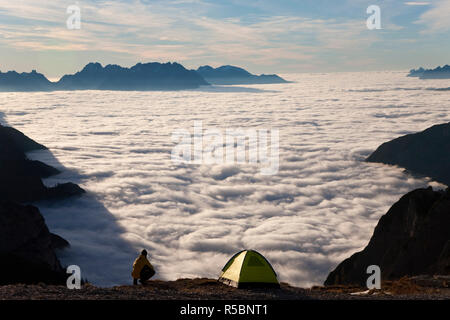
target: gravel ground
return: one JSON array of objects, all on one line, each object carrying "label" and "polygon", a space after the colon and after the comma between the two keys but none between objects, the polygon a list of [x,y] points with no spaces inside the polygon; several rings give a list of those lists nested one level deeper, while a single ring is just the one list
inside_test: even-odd
[{"label": "gravel ground", "polygon": [[101,288],[86,284],[79,290],[70,290],[63,286],[57,286],[41,284],[33,285],[27,285],[21,284],[0,286],[0,300],[220,300],[224,299],[229,300],[347,300],[351,299],[410,300],[450,300],[450,277],[408,278],[393,282],[384,282],[381,290],[368,291],[364,288],[344,286],[324,287],[315,287],[307,289],[293,287],[283,283],[280,289],[238,289],[226,286],[212,279],[182,279],[175,281],[149,281],[147,285],[129,286],[120,286],[109,288]]}]

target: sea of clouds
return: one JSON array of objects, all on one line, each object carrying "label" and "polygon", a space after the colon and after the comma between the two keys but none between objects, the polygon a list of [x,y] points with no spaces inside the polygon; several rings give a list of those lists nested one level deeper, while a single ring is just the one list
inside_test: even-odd
[{"label": "sea of clouds", "polygon": [[[305,74],[285,75],[288,80],[296,81],[288,84],[206,88],[173,92],[115,92],[93,91],[40,93],[0,93],[1,122],[15,127],[37,141],[49,147],[50,151],[33,152],[29,156],[63,169],[63,174],[45,180],[46,185],[69,181],[78,183],[89,192],[82,197],[51,203],[38,203],[51,231],[69,240],[72,249],[59,253],[64,265],[75,264],[81,266],[82,276],[95,284],[105,286],[131,283],[131,263],[142,248],[146,248],[157,271],[157,278],[169,280],[190,277],[217,277],[222,267],[235,252],[248,248],[257,249],[270,260],[282,281],[299,286],[309,286],[322,283],[330,271],[342,260],[366,245],[380,216],[405,193],[419,187],[440,186],[436,182],[406,174],[401,168],[362,162],[380,144],[398,136],[422,130],[432,125],[450,121],[449,109],[450,91],[437,89],[449,87],[449,80],[422,80],[405,77],[406,72],[372,72],[368,73]],[[172,132],[180,128],[192,130],[194,121],[202,121],[204,128],[280,129],[279,172],[275,175],[261,175],[259,165],[229,163],[221,165],[180,164],[171,162]]]}]

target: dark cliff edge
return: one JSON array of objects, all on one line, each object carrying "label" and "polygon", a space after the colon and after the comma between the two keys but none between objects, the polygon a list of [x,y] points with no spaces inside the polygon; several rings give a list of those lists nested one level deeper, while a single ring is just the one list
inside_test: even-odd
[{"label": "dark cliff edge", "polygon": [[[379,221],[368,245],[360,252],[354,254],[349,258],[340,263],[335,270],[331,272],[326,280],[324,285],[347,284],[364,284],[368,277],[366,270],[369,265],[377,265],[381,267],[382,279],[392,280],[406,276],[442,274],[450,275],[450,191],[435,191],[430,187],[426,189],[417,189],[403,196]],[[450,123],[444,123],[427,129],[421,132],[403,136],[382,144],[365,161],[400,166],[412,173],[427,176],[446,185],[450,185]]]},{"label": "dark cliff edge", "polygon": [[198,68],[197,71],[206,81],[212,84],[219,85],[232,85],[255,84],[267,84],[290,83],[279,76],[274,74],[270,75],[254,75],[243,69],[238,67],[226,65],[217,68],[213,68],[210,66],[203,66]]},{"label": "dark cliff edge", "polygon": [[369,275],[366,272],[368,266],[376,264],[380,267],[382,280],[392,280],[401,278],[405,276],[430,275],[438,274],[443,275],[450,275],[450,191],[435,191],[430,187],[426,189],[417,189],[405,195],[396,203],[390,209],[379,221],[369,243],[361,252],[357,252],[341,263],[328,276],[325,282],[325,286],[336,285],[346,285],[353,284],[364,285]]},{"label": "dark cliff edge", "polygon": [[19,283],[36,283],[63,284],[67,276],[58,259],[55,253],[55,249],[63,249],[69,246],[67,241],[56,235],[50,233],[38,208],[30,205],[24,205],[9,201],[0,201],[0,285]]},{"label": "dark cliff edge", "polygon": [[25,152],[36,150],[46,149],[44,145],[39,144],[13,128],[0,125],[0,279],[0,284],[21,283],[33,283],[42,282],[56,284],[61,284],[66,280],[66,275],[56,255],[55,250],[67,248],[69,244],[66,240],[54,234],[50,233],[43,217],[35,206],[25,204],[33,201],[58,199],[83,194],[84,190],[74,183],[66,183],[52,187],[48,187],[43,184],[42,179],[59,173],[58,170],[41,162],[27,159]]},{"label": "dark cliff edge", "polygon": [[428,176],[437,181],[450,185],[450,123],[443,123],[445,124],[436,125],[421,132],[403,136],[382,144],[365,160],[368,162],[374,162],[400,166],[414,173]]},{"label": "dark cliff edge", "polygon": [[37,143],[32,140],[13,128],[0,125],[0,200],[6,200],[20,202],[31,202],[49,199],[63,198],[84,193],[84,190],[75,184],[71,183],[60,184],[53,187],[48,187],[43,184],[42,179],[59,173],[58,170],[39,161],[34,161],[27,158],[25,153],[34,150],[38,150],[47,149],[42,145]]}]

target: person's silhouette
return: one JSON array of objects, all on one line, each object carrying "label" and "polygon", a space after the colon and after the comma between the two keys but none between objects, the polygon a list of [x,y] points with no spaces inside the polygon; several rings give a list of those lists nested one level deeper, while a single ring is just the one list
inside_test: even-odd
[{"label": "person's silhouette", "polygon": [[132,276],[133,278],[133,284],[136,285],[138,280],[143,284],[152,277],[155,273],[155,272],[154,268],[147,258],[147,252],[144,248],[141,253],[136,259],[133,264]]}]

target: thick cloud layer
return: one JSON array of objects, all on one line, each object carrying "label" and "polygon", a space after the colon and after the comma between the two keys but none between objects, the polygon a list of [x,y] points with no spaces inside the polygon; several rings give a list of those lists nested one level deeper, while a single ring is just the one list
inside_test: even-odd
[{"label": "thick cloud layer", "polygon": [[[253,248],[264,254],[272,263],[282,281],[304,286],[322,283],[328,273],[343,259],[366,245],[380,216],[403,194],[415,188],[427,186],[430,180],[409,176],[399,168],[362,162],[379,144],[403,134],[422,130],[434,124],[449,121],[450,92],[428,89],[449,87],[448,81],[429,80],[426,84],[415,78],[406,78],[404,73],[357,73],[284,75],[293,84],[249,86],[253,91],[206,89],[176,92],[110,92],[0,93],[0,108],[6,116],[3,120],[51,149],[52,154],[41,151],[30,156],[67,169],[61,175],[47,180],[47,185],[69,180],[80,183],[89,193],[83,197],[52,204],[39,204],[51,230],[67,238],[73,247],[62,255],[63,264],[79,264],[83,277],[98,285],[129,284],[131,264],[139,250],[146,247],[161,279],[203,276],[216,278],[230,255],[244,248]],[[278,175],[262,176],[258,165],[248,164],[200,165],[171,163],[172,133],[175,129],[191,129],[195,120],[202,120],[204,129],[249,128],[278,128],[280,132],[280,165]]]}]

